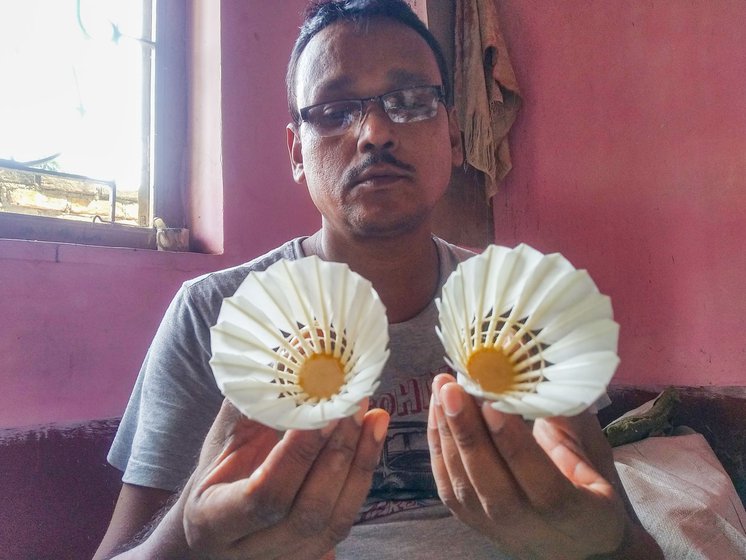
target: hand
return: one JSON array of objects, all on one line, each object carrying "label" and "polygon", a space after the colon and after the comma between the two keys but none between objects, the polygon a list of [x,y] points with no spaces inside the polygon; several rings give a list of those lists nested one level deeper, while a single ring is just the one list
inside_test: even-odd
[{"label": "hand", "polygon": [[[388,414],[378,409],[366,412],[367,402],[354,417],[334,422],[322,430],[290,430],[280,439],[275,431],[244,417],[229,403],[225,401],[204,443],[198,466],[178,502],[164,521],[173,525],[175,518],[183,523],[183,531],[177,539],[167,536],[163,541],[184,541],[179,554],[184,554],[187,546],[189,551],[212,558],[270,559],[283,558],[312,559],[333,558],[333,546],[346,537],[371,484],[373,470],[377,464],[388,423]],[[157,540],[170,532],[165,529],[154,536]]]},{"label": "hand", "polygon": [[[490,538],[501,550],[518,558],[582,559],[595,554],[610,554],[626,545],[624,541],[639,533],[626,511],[622,497],[589,459],[579,436],[588,430],[571,417],[536,420],[533,431],[521,418],[500,413],[485,403],[480,407],[450,375],[439,375],[433,382],[428,434],[433,472],[441,499],[459,519]],[[657,546],[645,533],[648,558],[659,558]]]}]

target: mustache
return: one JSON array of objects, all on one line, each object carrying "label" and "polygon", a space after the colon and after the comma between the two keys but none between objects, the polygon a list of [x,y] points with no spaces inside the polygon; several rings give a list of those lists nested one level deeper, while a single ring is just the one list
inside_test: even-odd
[{"label": "mustache", "polygon": [[400,161],[388,152],[380,152],[367,155],[363,161],[349,169],[345,174],[344,179],[344,184],[352,184],[356,182],[359,176],[369,168],[376,165],[383,164],[387,164],[402,170],[408,173],[415,173],[415,167],[407,163]]}]

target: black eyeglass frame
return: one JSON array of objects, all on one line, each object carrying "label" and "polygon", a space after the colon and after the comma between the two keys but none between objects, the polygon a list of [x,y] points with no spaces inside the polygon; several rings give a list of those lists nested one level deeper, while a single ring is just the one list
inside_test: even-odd
[{"label": "black eyeglass frame", "polygon": [[[406,124],[410,122],[419,122],[430,119],[435,117],[436,113],[429,117],[422,119],[400,122],[395,121],[391,118],[385,105],[384,98],[405,91],[425,89],[430,89],[436,94],[435,99],[437,103],[442,103],[446,106],[446,99],[444,89],[442,85],[424,85],[396,89],[379,95],[365,98],[353,99],[341,99],[323,102],[315,104],[299,109],[299,114],[301,123],[306,122],[309,126],[314,127],[314,123],[308,120],[308,113],[315,108],[337,103],[355,103],[359,104],[360,120],[365,113],[365,106],[371,103],[377,103],[390,119],[397,124]],[[353,125],[350,125],[339,132],[329,136],[335,136],[343,134]]]}]

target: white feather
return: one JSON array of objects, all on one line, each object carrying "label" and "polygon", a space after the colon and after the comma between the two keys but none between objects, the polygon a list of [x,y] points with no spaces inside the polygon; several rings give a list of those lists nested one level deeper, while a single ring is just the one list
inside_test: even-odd
[{"label": "white feather", "polygon": [[[224,300],[215,326],[211,328],[212,357],[210,363],[218,386],[226,397],[246,416],[277,429],[313,429],[322,427],[332,420],[355,414],[360,400],[372,394],[378,386],[380,374],[388,357],[388,326],[385,309],[370,282],[353,272],[345,264],[324,262],[315,256],[292,261],[280,260],[261,272],[250,273],[232,296]],[[343,386],[328,398],[315,398],[302,389],[297,375],[305,361],[314,354],[326,354],[339,360],[344,376]]]},{"label": "white feather", "polygon": [[[588,406],[604,392],[619,362],[617,351],[619,325],[614,322],[610,299],[601,294],[586,271],[575,269],[567,259],[558,253],[545,255],[523,243],[513,249],[492,245],[482,253],[462,263],[444,285],[440,299],[436,301],[440,323],[436,331],[446,351],[446,361],[457,373],[457,379],[470,394],[490,400],[496,409],[530,418],[575,414]],[[470,356],[482,348],[501,348],[510,358],[514,384],[499,394],[484,390],[478,381],[470,377],[468,367]]]}]

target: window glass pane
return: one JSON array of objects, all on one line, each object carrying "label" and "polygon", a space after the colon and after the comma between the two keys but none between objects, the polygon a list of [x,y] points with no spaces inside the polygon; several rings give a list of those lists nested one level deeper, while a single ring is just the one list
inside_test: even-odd
[{"label": "window glass pane", "polygon": [[[112,185],[116,187],[116,222],[138,224],[142,208],[149,207],[151,108],[150,78],[152,49],[150,17],[143,17],[144,10],[151,10],[149,1],[123,0],[3,0],[0,4],[0,65],[3,77],[0,93],[0,158],[0,167],[37,167],[41,172],[32,174],[26,170],[0,171],[0,210],[92,220],[93,215],[109,221]],[[42,170],[88,177],[94,181],[51,173],[45,174]]]}]

